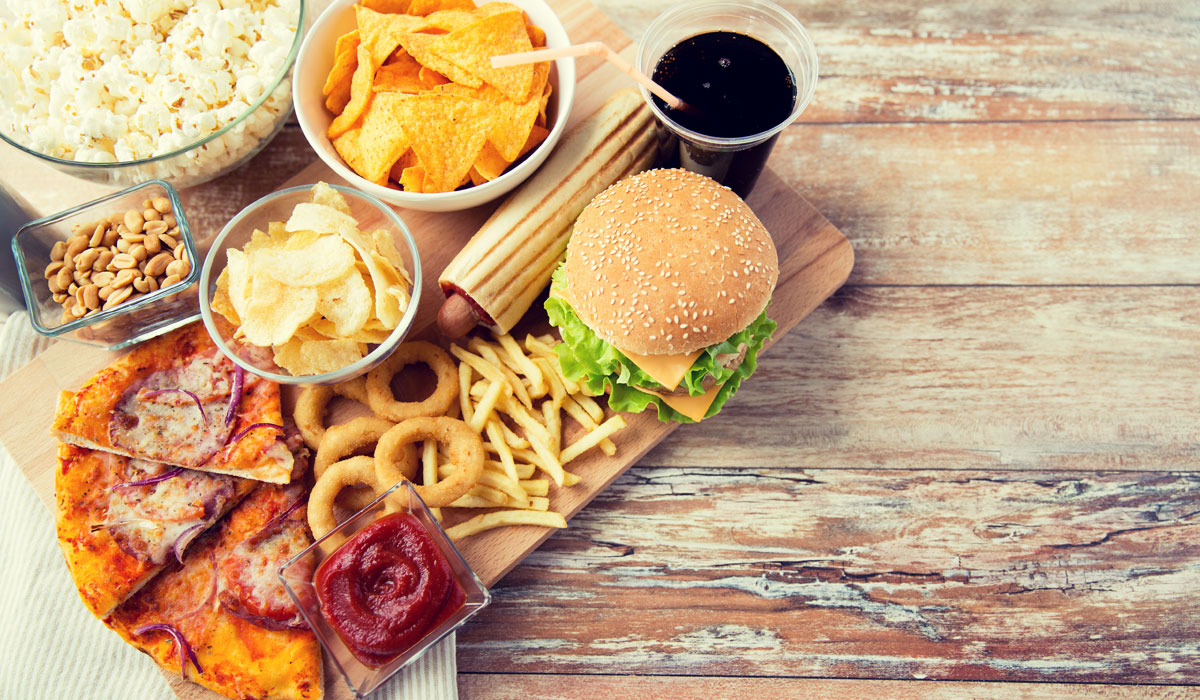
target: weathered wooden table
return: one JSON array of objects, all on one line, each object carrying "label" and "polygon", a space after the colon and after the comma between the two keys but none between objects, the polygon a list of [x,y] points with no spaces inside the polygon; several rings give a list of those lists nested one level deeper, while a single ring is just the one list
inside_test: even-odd
[{"label": "weathered wooden table", "polygon": [[[784,3],[808,26],[818,47],[822,73],[814,103],[779,140],[770,165],[852,239],[858,260],[849,284],[764,357],[757,377],[712,421],[680,429],[497,586],[494,605],[459,635],[459,685],[463,698],[764,698],[1195,697],[1200,674],[1200,136],[1200,5],[1183,3],[817,0]],[[314,159],[297,126],[290,125],[267,150],[236,175],[184,194],[195,225],[208,232]],[[25,168],[15,187],[42,213],[105,190],[84,184],[62,193],[51,170],[7,154],[5,164]],[[595,0],[633,38],[668,3]]]}]

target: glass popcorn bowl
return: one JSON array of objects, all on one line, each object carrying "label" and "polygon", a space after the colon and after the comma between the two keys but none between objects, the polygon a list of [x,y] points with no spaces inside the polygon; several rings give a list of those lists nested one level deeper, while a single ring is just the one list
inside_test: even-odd
[{"label": "glass popcorn bowl", "polygon": [[344,196],[361,230],[383,229],[389,233],[406,265],[408,274],[413,283],[410,300],[397,326],[382,343],[378,344],[359,360],[334,371],[312,375],[293,375],[275,364],[272,349],[247,344],[234,337],[235,328],[223,316],[211,309],[218,278],[227,265],[229,248],[244,249],[255,230],[267,231],[271,222],[287,222],[297,204],[311,201],[313,185],[301,185],[274,192],[249,205],[230,220],[214,240],[201,268],[199,282],[200,314],[211,337],[222,352],[245,370],[280,384],[326,385],[339,383],[364,374],[385,360],[408,335],[416,319],[423,281],[420,259],[415,240],[405,223],[392,208],[364,192],[338,185],[329,185]]},{"label": "glass popcorn bowl", "polygon": [[[296,28],[282,66],[272,76],[262,76],[264,86],[262,94],[239,115],[213,132],[198,138],[194,142],[166,153],[136,160],[109,162],[85,162],[57,157],[38,151],[0,126],[0,140],[66,174],[89,181],[116,186],[126,186],[152,179],[164,180],[181,189],[204,183],[228,173],[244,164],[265,147],[280,131],[291,114],[291,74],[303,35],[306,15],[306,0],[296,0]],[[5,115],[0,112],[0,124]],[[11,115],[16,122],[19,115]]]},{"label": "glass popcorn bowl", "polygon": [[[116,350],[167,332],[199,318],[196,288],[200,273],[194,240],[176,190],[164,181],[149,181],[27,224],[17,231],[11,242],[24,297],[34,329],[43,336],[94,345]],[[74,227],[90,225],[115,213],[142,207],[144,202],[160,197],[168,199],[178,228],[179,242],[190,265],[188,273],[178,283],[152,291],[130,301],[68,321],[64,316],[62,303],[55,301],[45,273],[54,245],[74,237]]]},{"label": "glass popcorn bowl", "polygon": [[[445,637],[459,628],[490,603],[490,593],[464,559],[408,481],[401,481],[280,568],[279,575],[288,593],[349,686],[359,699],[378,689],[392,676],[414,662]],[[463,605],[426,632],[404,651],[379,667],[372,667],[359,660],[328,620],[316,585],[316,574],[322,563],[358,533],[381,518],[396,513],[410,515],[417,520],[447,563],[464,594]]]}]

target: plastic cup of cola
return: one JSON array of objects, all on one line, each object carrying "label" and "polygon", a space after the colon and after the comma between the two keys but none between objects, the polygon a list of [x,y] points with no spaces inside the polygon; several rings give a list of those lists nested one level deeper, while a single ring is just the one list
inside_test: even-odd
[{"label": "plastic cup of cola", "polygon": [[668,167],[680,167],[712,177],[745,198],[752,190],[781,131],[797,119],[813,98],[818,75],[818,61],[813,42],[796,17],[769,0],[686,0],[666,10],[649,25],[639,46],[635,66],[691,106],[686,110],[674,110],[643,87],[642,94],[657,118],[661,165]]}]

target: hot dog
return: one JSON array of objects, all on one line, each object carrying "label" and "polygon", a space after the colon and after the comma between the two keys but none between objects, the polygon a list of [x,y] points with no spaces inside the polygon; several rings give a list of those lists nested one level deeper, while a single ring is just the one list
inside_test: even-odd
[{"label": "hot dog", "polygon": [[516,324],[547,284],[565,251],[574,220],[593,197],[618,180],[653,166],[657,148],[652,114],[635,89],[616,92],[603,106],[568,133],[539,171],[501,205],[444,270],[438,281],[448,298],[438,313],[438,325],[444,335],[457,339],[478,323],[505,334]]}]

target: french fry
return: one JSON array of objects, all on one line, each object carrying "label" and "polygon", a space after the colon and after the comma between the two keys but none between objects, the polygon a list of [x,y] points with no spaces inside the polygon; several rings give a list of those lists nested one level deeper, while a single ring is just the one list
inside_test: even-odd
[{"label": "french fry", "polygon": [[572,397],[588,414],[597,424],[604,420],[604,410],[591,398],[585,395]]},{"label": "french fry", "polygon": [[469,422],[473,414],[473,409],[470,400],[470,393],[471,381],[473,374],[473,368],[467,362],[463,362],[458,365],[459,375],[459,384],[460,388],[459,401],[462,418],[465,422]]},{"label": "french fry", "polygon": [[468,343],[468,348],[477,353],[479,357],[490,363],[493,368],[506,378],[512,387],[514,393],[524,405],[532,410],[532,399],[527,389],[514,372],[503,363],[493,347],[485,341],[479,338],[471,338]]},{"label": "french fry", "polygon": [[540,466],[557,485],[562,485],[562,467],[557,454],[553,451],[550,437],[546,429],[535,417],[516,401],[508,396],[500,403],[505,412],[509,415],[525,430],[526,436],[535,454],[539,455],[542,461]]},{"label": "french fry", "polygon": [[512,478],[517,478],[518,474],[511,449],[505,440],[499,419],[493,417],[485,427],[489,442],[485,444],[485,448],[495,451],[505,474]]},{"label": "french fry", "polygon": [[[532,463],[520,462],[515,464],[515,469],[518,479],[523,480],[527,480],[533,478],[536,468]],[[503,470],[503,465],[493,460],[488,460],[484,465],[497,469]]]},{"label": "french fry", "polygon": [[496,508],[497,504],[486,499],[467,493],[451,503],[449,507],[462,508]]},{"label": "french fry", "polygon": [[[563,403],[563,410],[567,412],[571,417],[583,427],[589,431],[593,430],[600,424],[592,418],[583,405],[575,399],[580,398],[590,401],[587,397],[583,397],[567,396]],[[608,437],[598,443],[602,451],[607,455],[611,456],[616,453],[616,446]]]},{"label": "french fry", "polygon": [[[422,451],[422,483],[426,486],[431,486],[437,483],[438,479],[438,442],[431,440],[427,440],[423,442]],[[436,519],[441,520],[441,514],[440,509],[434,508],[429,509],[434,515]]]},{"label": "french fry", "polygon": [[593,430],[586,434],[580,439],[561,451],[559,458],[561,464],[565,465],[588,450],[596,446],[604,439],[626,426],[626,422],[622,416],[618,415],[610,418]]},{"label": "french fry", "polygon": [[549,482],[547,479],[524,479],[517,482],[521,489],[529,496],[537,496],[542,497],[547,496],[548,492]]},{"label": "french fry", "polygon": [[[526,500],[529,496],[521,486],[518,480],[510,478],[505,474],[492,471],[485,469],[481,475],[478,483],[501,492],[511,499],[522,501]],[[445,465],[439,469],[439,473],[444,477],[448,476],[453,473],[454,469],[453,465]]]},{"label": "french fry", "polygon": [[561,437],[562,429],[560,408],[552,401],[544,401],[541,406],[543,416],[546,430],[550,439],[550,449],[556,452],[561,450]]},{"label": "french fry", "polygon": [[514,370],[529,378],[530,382],[530,396],[536,399],[546,395],[547,389],[541,369],[537,367],[523,351],[517,342],[508,334],[494,336],[506,355],[512,360]]},{"label": "french fry", "polygon": [[484,395],[476,405],[471,419],[467,422],[472,431],[479,433],[483,431],[488,422],[492,419],[497,403],[504,391],[505,387],[502,383],[492,383]]},{"label": "french fry", "polygon": [[503,373],[497,368],[482,357],[456,345],[451,345],[450,352],[463,363],[468,365],[482,376],[494,382],[503,382],[507,381]]},{"label": "french fry", "polygon": [[491,502],[495,506],[500,506],[505,504],[510,499],[506,494],[489,486],[483,485],[482,483],[478,483],[468,491],[468,494]]},{"label": "french fry", "polygon": [[572,486],[582,481],[582,478],[572,472],[568,472],[564,471],[564,486]]},{"label": "french fry", "polygon": [[528,500],[530,510],[539,511],[548,511],[549,507],[549,499],[545,497],[530,496]]},{"label": "french fry", "polygon": [[477,515],[459,524],[447,529],[446,533],[453,542],[486,530],[509,525],[530,525],[553,528],[566,528],[565,518],[559,513],[550,511],[544,512],[528,510],[505,510]]},{"label": "french fry", "polygon": [[544,375],[547,379],[548,389],[551,399],[560,405],[567,395],[566,389],[558,372],[554,370],[550,359],[540,357],[533,360],[534,364],[538,366],[544,373]]}]

